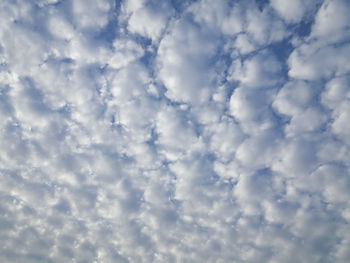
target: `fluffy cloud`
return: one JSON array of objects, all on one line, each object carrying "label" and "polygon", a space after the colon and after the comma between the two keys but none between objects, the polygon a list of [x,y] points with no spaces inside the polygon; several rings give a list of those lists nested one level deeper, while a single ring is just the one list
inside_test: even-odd
[{"label": "fluffy cloud", "polygon": [[[218,40],[213,37],[214,32],[201,30],[199,25],[188,19],[174,22],[174,28],[162,40],[159,47],[157,60],[159,69],[158,77],[164,84],[167,90],[165,94],[169,99],[180,102],[195,104],[207,102],[212,91],[215,78],[212,62],[211,61],[214,57],[218,44]],[[208,71],[204,77],[199,73],[203,70]]]},{"label": "fluffy cloud", "polygon": [[292,53],[288,60],[290,69],[289,72],[290,77],[308,80],[315,80],[321,78],[329,78],[333,76],[340,76],[349,72],[350,66],[347,60],[347,55],[349,52],[349,46],[347,42],[350,36],[348,27],[349,19],[346,14],[350,9],[350,4],[346,1],[324,1],[316,15],[314,21],[310,35],[306,37],[305,42],[301,42],[297,41],[297,46]]},{"label": "fluffy cloud", "polygon": [[127,28],[130,32],[135,33],[147,38],[149,38],[156,43],[160,37],[163,33],[169,20],[171,15],[174,14],[173,9],[169,1],[162,1],[161,3],[142,1],[133,1],[129,0],[122,3],[122,12],[120,16],[121,20],[127,20]]},{"label": "fluffy cloud", "polygon": [[321,1],[317,0],[312,0],[300,1],[302,0],[290,1],[286,2],[282,0],[271,0],[270,5],[277,11],[280,16],[288,22],[291,23],[296,23],[301,22],[305,15],[308,15],[308,13],[314,12],[317,8]]},{"label": "fluffy cloud", "polygon": [[281,76],[281,66],[278,60],[273,55],[266,52],[262,52],[257,55],[243,61],[235,60],[232,64],[231,68],[232,74],[229,78],[229,80],[234,80],[238,81],[248,88],[261,88],[272,87],[277,84],[280,80]]},{"label": "fluffy cloud", "polygon": [[350,8],[349,2],[340,0],[334,1],[324,1],[317,14],[315,18],[315,22],[312,29],[311,37],[325,37],[329,39],[327,40],[334,41],[339,41],[339,38],[345,38],[349,36],[349,30],[348,25],[350,21],[349,19],[348,12]]},{"label": "fluffy cloud", "polygon": [[150,0],[98,1],[61,1],[57,0],[13,1],[3,0],[0,7],[0,262],[349,262],[350,182],[350,124],[349,4],[347,0],[269,1],[154,1]]}]

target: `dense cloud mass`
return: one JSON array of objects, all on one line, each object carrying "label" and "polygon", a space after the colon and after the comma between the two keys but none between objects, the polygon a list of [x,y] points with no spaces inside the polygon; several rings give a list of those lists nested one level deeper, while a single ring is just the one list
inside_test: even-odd
[{"label": "dense cloud mass", "polygon": [[77,262],[197,262],[350,263],[350,2],[346,0],[164,0],[160,1],[150,0],[0,0],[0,262]]}]

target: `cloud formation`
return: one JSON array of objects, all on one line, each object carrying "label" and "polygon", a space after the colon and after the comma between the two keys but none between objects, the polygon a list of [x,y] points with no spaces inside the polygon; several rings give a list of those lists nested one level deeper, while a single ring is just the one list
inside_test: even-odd
[{"label": "cloud formation", "polygon": [[0,8],[0,262],[294,262],[350,262],[350,95],[350,5],[347,0],[267,1],[241,0],[194,1],[110,0],[62,0],[12,1],[2,0]]}]

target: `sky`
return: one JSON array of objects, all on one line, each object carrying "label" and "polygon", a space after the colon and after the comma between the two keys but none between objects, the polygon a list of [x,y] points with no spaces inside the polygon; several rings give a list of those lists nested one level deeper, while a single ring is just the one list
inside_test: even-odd
[{"label": "sky", "polygon": [[0,262],[37,263],[179,262],[256,263],[349,263],[350,257],[350,1],[345,0],[13,0],[0,0]]}]

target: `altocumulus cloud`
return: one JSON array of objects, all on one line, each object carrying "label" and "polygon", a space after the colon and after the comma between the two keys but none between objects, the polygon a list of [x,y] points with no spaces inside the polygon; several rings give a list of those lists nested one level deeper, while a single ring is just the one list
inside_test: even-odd
[{"label": "altocumulus cloud", "polygon": [[346,0],[255,0],[165,0],[161,1],[147,0],[0,0],[0,262],[102,262],[253,262],[289,263],[350,262],[350,2]]}]

